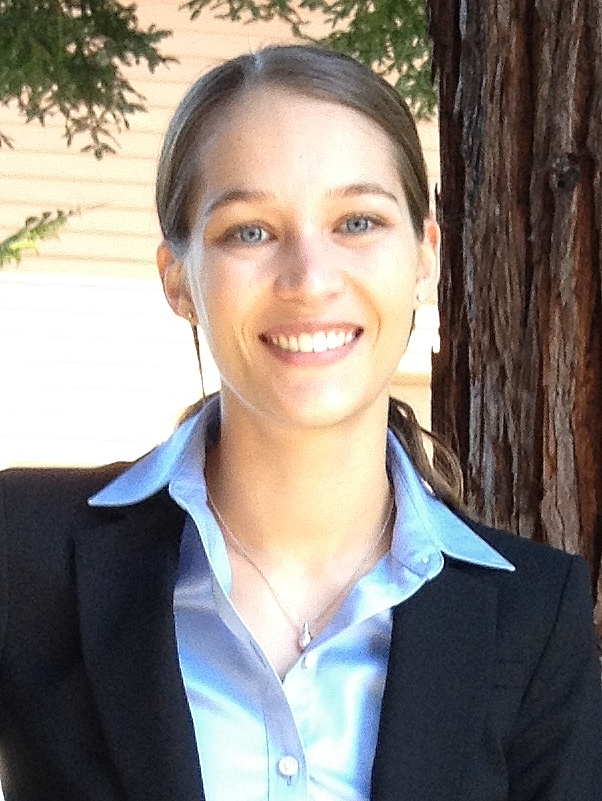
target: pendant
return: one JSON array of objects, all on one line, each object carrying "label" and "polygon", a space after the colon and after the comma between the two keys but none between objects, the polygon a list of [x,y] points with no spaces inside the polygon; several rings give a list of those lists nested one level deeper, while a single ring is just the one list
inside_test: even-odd
[{"label": "pendant", "polygon": [[312,637],[309,627],[309,621],[304,621],[302,629],[298,637],[298,642],[299,648],[303,651],[307,648],[311,641]]}]

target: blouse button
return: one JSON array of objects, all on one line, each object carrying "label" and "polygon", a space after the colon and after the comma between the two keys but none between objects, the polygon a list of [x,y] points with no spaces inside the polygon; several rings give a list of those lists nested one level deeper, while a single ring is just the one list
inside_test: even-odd
[{"label": "blouse button", "polygon": [[281,758],[278,763],[278,770],[281,775],[287,778],[291,778],[296,775],[299,769],[299,764],[297,759],[290,755],[288,755]]}]

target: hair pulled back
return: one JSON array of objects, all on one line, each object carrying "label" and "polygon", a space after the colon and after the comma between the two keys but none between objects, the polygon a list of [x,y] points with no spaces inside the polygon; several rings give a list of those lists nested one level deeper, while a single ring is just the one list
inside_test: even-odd
[{"label": "hair pulled back", "polygon": [[191,215],[194,192],[203,168],[197,159],[198,147],[218,114],[247,92],[263,88],[278,88],[346,106],[373,120],[387,135],[393,146],[413,225],[419,240],[423,235],[423,223],[429,212],[429,193],[427,173],[421,146],[413,118],[405,102],[385,80],[346,55],[311,47],[291,45],[266,48],[255,53],[242,55],[212,69],[193,84],[177,108],[166,133],[158,164],[156,203],[163,236],[177,251],[187,247],[192,225]]},{"label": "hair pulled back", "polygon": [[[406,103],[388,82],[350,57],[343,54],[308,46],[288,45],[270,47],[234,58],[212,69],[193,84],[178,106],[168,127],[159,157],[156,190],[156,206],[163,236],[180,259],[186,256],[194,223],[193,217],[195,193],[199,187],[203,166],[199,161],[200,145],[218,116],[246,93],[261,89],[280,89],[345,106],[372,120],[384,131],[391,143],[414,230],[418,239],[423,240],[425,220],[429,214],[429,190],[426,166],[414,119]],[[462,481],[457,459],[432,435],[421,429],[410,406],[391,397],[389,407],[388,424],[403,445],[418,471],[439,498],[455,509],[461,507]],[[424,435],[431,439],[438,470],[434,469],[424,449]],[[186,411],[184,420],[202,405],[203,400]]]}]

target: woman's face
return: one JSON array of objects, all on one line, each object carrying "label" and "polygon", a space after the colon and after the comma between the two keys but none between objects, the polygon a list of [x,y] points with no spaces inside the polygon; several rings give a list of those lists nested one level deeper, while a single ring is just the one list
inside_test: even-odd
[{"label": "woman's face", "polygon": [[[188,259],[192,267],[192,301],[221,376],[224,404],[287,426],[313,427],[330,426],[377,409],[380,415],[386,406],[390,381],[405,348],[418,295],[429,296],[436,286],[438,229],[433,221],[426,221],[424,242],[416,239],[389,139],[374,122],[347,107],[280,90],[257,90],[244,96],[220,117],[196,155],[202,167]],[[167,297],[180,314],[186,306],[180,264],[164,256],[160,261]]]}]

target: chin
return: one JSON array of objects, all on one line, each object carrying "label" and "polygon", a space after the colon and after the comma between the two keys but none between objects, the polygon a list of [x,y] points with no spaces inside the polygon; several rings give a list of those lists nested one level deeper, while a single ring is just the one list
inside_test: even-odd
[{"label": "chin", "polygon": [[293,428],[312,430],[327,429],[332,429],[372,418],[376,415],[381,416],[383,407],[385,416],[388,402],[388,391],[383,405],[383,396],[367,398],[350,398],[347,392],[347,397],[333,397],[321,398],[317,396],[292,404],[288,402],[281,405],[276,414],[283,422]]}]

